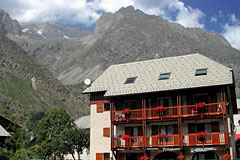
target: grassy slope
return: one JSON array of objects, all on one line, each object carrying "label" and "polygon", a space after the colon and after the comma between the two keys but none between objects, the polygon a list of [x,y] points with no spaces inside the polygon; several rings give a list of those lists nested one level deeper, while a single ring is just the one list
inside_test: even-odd
[{"label": "grassy slope", "polygon": [[[80,103],[82,98],[78,98],[70,93],[70,89],[65,86],[54,77],[48,70],[37,63],[29,56],[26,53],[26,52],[15,43],[3,35],[0,34],[0,114],[10,119],[15,121],[19,124],[24,125],[29,116],[33,112],[42,111],[46,112],[52,109],[57,108],[64,108],[75,118],[80,116],[89,114],[89,108],[87,107],[87,103]],[[37,90],[34,90],[31,86],[31,81],[29,80],[34,76],[37,80]]]}]

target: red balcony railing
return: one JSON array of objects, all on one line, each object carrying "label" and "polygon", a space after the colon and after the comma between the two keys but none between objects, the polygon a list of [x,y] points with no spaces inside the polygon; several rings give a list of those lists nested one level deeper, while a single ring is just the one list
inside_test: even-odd
[{"label": "red balcony railing", "polygon": [[186,146],[190,146],[207,145],[224,145],[228,143],[227,137],[227,133],[223,133],[213,132],[215,133],[210,133],[206,136],[205,141],[201,141],[197,135],[198,134],[187,134],[183,135],[183,145]]},{"label": "red balcony railing", "polygon": [[180,143],[179,137],[181,137],[177,134],[173,134],[175,135],[168,135],[168,138],[158,138],[158,136],[148,136],[147,139],[147,143],[148,147],[165,147],[163,146],[167,147],[165,146],[169,147],[180,146],[180,145],[179,141]]},{"label": "red balcony railing", "polygon": [[144,141],[143,136],[138,136],[134,137],[130,138],[132,139],[124,140],[120,137],[114,137],[114,148],[124,148],[139,147],[143,147],[143,143],[144,145],[143,141],[143,139]]},{"label": "red balcony railing", "polygon": [[140,148],[144,147],[144,137],[147,141],[145,142],[147,142],[145,147],[178,147],[182,145],[185,146],[201,146],[205,145],[209,146],[214,145],[224,145],[228,144],[228,133],[223,133],[213,132],[215,133],[210,133],[206,136],[205,141],[203,141],[199,140],[199,138],[196,133],[194,134],[189,134],[179,135],[181,134],[168,135],[168,138],[157,138],[159,137],[155,135],[153,136],[137,136],[127,140],[124,140],[120,137],[114,137],[114,148],[132,148],[136,147]]},{"label": "red balcony railing", "polygon": [[[201,110],[197,110],[196,107],[196,105],[182,106],[164,107],[164,110],[162,111],[158,111],[153,108],[139,109],[131,110],[130,114],[124,114],[124,110],[118,111],[113,111],[113,119],[114,121],[133,120],[140,120],[145,118],[148,119],[160,119],[177,118],[178,116],[187,117],[201,115],[216,115],[225,114],[226,112],[225,103],[213,103],[209,104],[206,104],[205,107],[201,108]],[[144,115],[145,113],[145,117]]]},{"label": "red balcony railing", "polygon": [[169,118],[178,117],[178,111],[176,106],[174,107],[164,107],[164,110],[162,111],[156,111],[155,108],[146,109],[146,118],[149,119],[156,119],[165,118]]},{"label": "red balcony railing", "polygon": [[138,120],[143,119],[143,113],[142,115],[143,109],[137,109],[135,110],[131,110],[130,114],[124,114],[124,110],[120,111],[113,111],[114,115],[114,121],[129,120],[129,119],[132,120]]},{"label": "red balcony railing", "polygon": [[184,116],[193,116],[201,114],[202,115],[212,115],[221,114],[225,113],[225,108],[224,103],[212,103],[210,104],[206,104],[206,106],[202,108],[200,109],[202,110],[198,110],[196,109],[196,105],[185,106],[181,106],[181,115]]}]

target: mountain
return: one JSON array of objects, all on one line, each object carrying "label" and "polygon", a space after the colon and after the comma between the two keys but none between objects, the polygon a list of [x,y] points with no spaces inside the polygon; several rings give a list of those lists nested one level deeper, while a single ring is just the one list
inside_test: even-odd
[{"label": "mountain", "polygon": [[28,36],[36,37],[44,39],[64,38],[67,39],[80,38],[86,36],[90,34],[90,31],[88,30],[82,30],[78,27],[67,27],[52,23],[47,23],[49,24],[41,25],[36,25],[32,24],[28,25],[22,25],[22,29],[23,35]]},{"label": "mountain", "polygon": [[13,36],[11,37],[31,55],[42,64],[48,67],[55,76],[65,84],[76,84],[80,83],[87,77],[93,80],[97,77],[109,66],[114,64],[152,59],[173,56],[189,54],[198,52],[228,67],[233,68],[235,75],[238,98],[240,94],[239,90],[240,86],[240,51],[233,48],[231,46],[224,37],[214,32],[207,32],[199,28],[185,28],[179,24],[170,22],[158,16],[151,16],[146,14],[139,10],[135,10],[132,6],[123,8],[114,13],[104,13],[97,22],[93,32],[87,36],[75,39],[65,39],[37,40],[33,41],[32,39],[20,36],[19,37]]},{"label": "mountain", "polygon": [[83,104],[84,100],[84,97],[76,98],[70,93],[70,89],[64,86],[61,82],[57,80],[47,68],[40,65],[21,48],[14,42],[1,33],[0,36],[0,102],[0,114],[14,121],[18,124],[25,125],[25,122],[28,121],[31,114],[38,112],[46,112],[52,110],[56,108],[63,108],[67,110],[75,118],[76,118],[82,115],[86,115],[89,113],[87,103]]},{"label": "mountain", "polygon": [[16,20],[12,20],[9,15],[8,13],[1,9],[0,10],[0,32],[5,33],[3,34],[8,33],[15,35],[20,35],[21,33],[21,28],[17,21]]}]

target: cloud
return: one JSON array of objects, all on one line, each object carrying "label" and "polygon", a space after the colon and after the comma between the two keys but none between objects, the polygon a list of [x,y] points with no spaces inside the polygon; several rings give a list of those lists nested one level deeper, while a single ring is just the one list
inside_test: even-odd
[{"label": "cloud", "polygon": [[91,25],[96,22],[100,15],[92,6],[94,2],[89,2],[86,0],[26,0],[8,0],[7,2],[4,0],[0,0],[1,5],[3,9],[10,13],[11,17],[12,17],[22,23],[43,23],[52,22],[64,24],[69,25],[80,24]]},{"label": "cloud", "polygon": [[213,16],[211,16],[210,22],[212,22],[216,23],[217,22],[217,18]]},{"label": "cloud", "polygon": [[231,26],[227,24],[224,27],[224,31],[223,36],[228,40],[232,47],[236,48],[236,49],[240,50],[240,38],[239,40],[240,32],[240,25],[235,25]]},{"label": "cloud", "polygon": [[[120,0],[116,1],[110,0],[6,0],[0,0],[1,7],[10,13],[11,17],[18,20],[21,23],[40,23],[53,22],[68,25],[82,24],[88,26],[94,24],[98,19],[102,13],[107,12],[114,12],[118,10],[122,7],[125,7],[131,5],[138,9],[139,9],[148,14],[153,15],[157,15],[174,22],[179,23],[187,27],[198,27],[203,28],[204,26],[202,20],[205,14],[198,9],[194,9],[189,6],[187,6],[179,0],[163,0],[159,1],[153,0]],[[172,15],[174,12],[174,18]]]},{"label": "cloud", "polygon": [[189,6],[185,6],[184,3],[180,2],[179,2],[177,3],[176,4],[176,8],[179,9],[179,12],[176,18],[176,22],[181,24],[186,27],[197,27],[204,28],[204,24],[202,22],[205,15],[202,11],[198,9],[194,9]]},{"label": "cloud", "polygon": [[232,23],[239,23],[239,21],[235,15],[234,13],[230,15],[231,18],[230,19]]},{"label": "cloud", "polygon": [[234,15],[236,14],[231,14],[230,19],[231,24],[227,23],[223,26],[223,30],[224,30],[222,34],[223,34],[224,37],[228,40],[232,47],[236,48],[236,49],[240,50],[240,38],[239,40],[240,34],[240,20]]}]

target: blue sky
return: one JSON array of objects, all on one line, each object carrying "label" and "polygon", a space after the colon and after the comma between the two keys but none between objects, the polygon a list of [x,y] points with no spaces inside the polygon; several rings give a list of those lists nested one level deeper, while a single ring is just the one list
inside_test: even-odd
[{"label": "blue sky", "polygon": [[16,19],[21,23],[36,23],[43,24],[49,22],[72,26],[79,26],[92,29],[99,18],[104,12],[110,12],[114,13],[122,7],[125,7],[131,5],[147,14],[160,16],[163,18],[190,28],[199,27],[207,31],[214,31],[223,35],[229,42],[232,46],[240,50],[240,0],[0,0],[0,7],[8,12],[12,18]]}]

